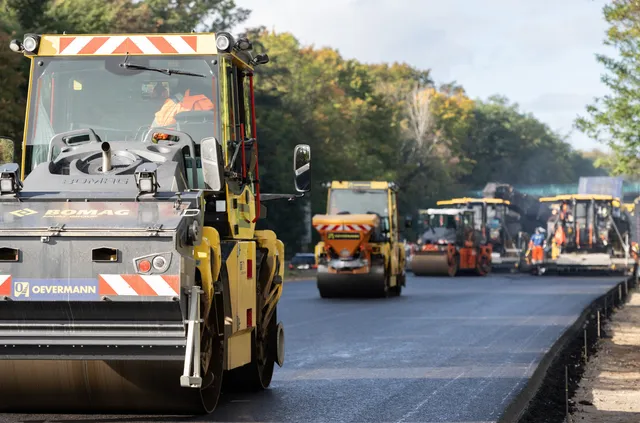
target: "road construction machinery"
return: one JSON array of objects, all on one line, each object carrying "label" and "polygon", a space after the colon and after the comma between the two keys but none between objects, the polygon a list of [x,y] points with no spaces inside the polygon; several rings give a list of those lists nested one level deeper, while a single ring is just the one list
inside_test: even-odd
[{"label": "road construction machinery", "polygon": [[[11,41],[11,49],[31,59],[28,101],[21,162],[4,164],[0,169],[0,412],[209,413],[216,407],[221,389],[258,390],[269,387],[275,364],[284,364],[284,331],[277,319],[277,305],[283,289],[284,245],[271,230],[256,230],[256,220],[266,216],[264,201],[303,195],[260,194],[253,79],[253,67],[269,62],[267,55],[252,55],[250,41],[223,33],[191,33],[187,34],[49,35],[27,34],[24,39]],[[299,144],[294,150],[294,180],[299,194],[310,188],[310,148]]]},{"label": "road construction machinery", "polygon": [[509,200],[488,197],[482,198],[472,198],[464,197],[438,201],[437,206],[444,207],[460,208],[470,210],[475,213],[474,226],[484,241],[492,245],[492,270],[516,270],[522,261],[530,235],[523,230],[520,214],[513,208]]},{"label": "road construction machinery", "polygon": [[419,248],[414,252],[412,260],[412,271],[417,276],[442,275],[455,276],[459,273],[472,272],[482,276],[489,274],[492,266],[492,246],[486,239],[475,223],[476,213],[472,210],[461,208],[433,208],[418,211],[427,228],[420,239]]},{"label": "road construction machinery", "polygon": [[383,181],[357,182],[351,181],[334,181],[329,184],[327,214],[314,216],[311,222],[322,238],[315,249],[318,266],[317,273],[317,286],[321,297],[350,296],[356,295],[386,297],[390,295],[399,295],[406,282],[404,245],[399,240],[398,212],[396,195],[398,189],[395,183]]},{"label": "road construction machinery", "polygon": [[610,195],[590,194],[571,194],[540,198],[541,202],[550,204],[552,214],[547,225],[547,249],[542,267],[547,270],[563,272],[577,272],[598,270],[608,272],[633,272],[636,262],[630,240],[630,216],[618,199]]}]

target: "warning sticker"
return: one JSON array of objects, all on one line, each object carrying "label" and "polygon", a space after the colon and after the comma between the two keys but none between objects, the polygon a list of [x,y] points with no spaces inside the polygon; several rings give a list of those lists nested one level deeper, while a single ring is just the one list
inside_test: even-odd
[{"label": "warning sticker", "polygon": [[329,232],[328,235],[328,239],[333,240],[359,240],[360,238],[360,233],[337,232]]}]

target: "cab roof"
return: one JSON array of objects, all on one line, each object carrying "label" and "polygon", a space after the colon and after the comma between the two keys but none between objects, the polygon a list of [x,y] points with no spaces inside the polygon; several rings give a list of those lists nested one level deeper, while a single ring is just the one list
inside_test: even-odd
[{"label": "cab roof", "polygon": [[448,200],[442,200],[437,202],[437,205],[450,205],[463,204],[473,203],[496,204],[501,204],[510,205],[510,201],[497,198],[476,198],[464,197],[462,198],[456,198]]},{"label": "cab roof", "polygon": [[390,181],[332,181],[330,185],[330,189],[361,189],[384,190],[391,189],[397,191],[398,187],[394,182]]},{"label": "cab roof", "polygon": [[620,202],[619,199],[610,195],[592,194],[568,194],[564,195],[560,195],[549,197],[541,197],[539,202],[554,202],[574,200],[581,201],[588,201],[588,200]]},{"label": "cab roof", "polygon": [[454,208],[431,208],[424,210],[419,210],[419,214],[438,215],[459,215],[465,213],[474,213],[471,211],[462,209]]},{"label": "cab roof", "polygon": [[128,55],[134,56],[141,55],[204,55],[217,54],[215,33],[172,33],[170,34],[99,34],[89,35],[85,34],[41,35],[38,48],[33,54],[41,56],[83,56]]}]

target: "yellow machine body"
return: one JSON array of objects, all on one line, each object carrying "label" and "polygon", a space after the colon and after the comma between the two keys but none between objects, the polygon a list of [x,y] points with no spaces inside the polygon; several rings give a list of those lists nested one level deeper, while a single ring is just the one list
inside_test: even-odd
[{"label": "yellow machine body", "polygon": [[[198,211],[202,224],[198,234],[201,241],[180,257],[180,307],[188,305],[187,294],[200,290],[195,339],[202,356],[194,359],[196,365],[202,364],[201,372],[183,374],[183,363],[178,356],[167,361],[149,356],[148,350],[140,349],[120,357],[114,347],[108,355],[102,351],[93,358],[90,352],[80,359],[66,360],[63,356],[32,355],[26,360],[0,352],[0,411],[112,411],[209,413],[215,408],[223,384],[230,389],[266,388],[270,383],[274,363],[282,365],[284,356],[283,329],[277,322],[276,308],[282,293],[284,273],[284,246],[273,231],[254,229],[260,212],[256,139],[253,94],[253,58],[249,52],[235,50],[221,51],[216,48],[217,33],[177,34],[37,35],[38,47],[33,51],[22,51],[31,61],[31,75],[20,166],[22,179],[27,178],[36,166],[37,149],[45,151],[48,145],[34,144],[35,117],[39,107],[50,107],[52,127],[62,115],[55,96],[45,102],[39,97],[46,84],[57,82],[57,74],[43,76],[42,63],[71,63],[75,60],[95,60],[99,66],[120,62],[149,63],[173,60],[177,67],[198,59],[212,65],[213,128],[209,136],[219,139],[225,174],[222,187],[217,190],[205,189],[200,168],[197,181],[189,179],[189,189],[183,195],[197,195],[197,203],[190,206]],[[106,90],[125,90],[125,76],[122,86],[101,87],[89,84],[80,72],[72,87],[78,98]],[[144,72],[148,79],[169,87],[176,75],[162,76],[155,72]],[[179,333],[187,334],[185,317],[178,315],[176,326]],[[178,339],[176,348],[184,353],[190,341]],[[22,375],[36,370],[38,383]],[[109,323],[109,307],[105,307],[105,324]],[[56,95],[68,88],[56,86]],[[235,161],[232,156],[243,149]],[[0,310],[7,305],[0,300]],[[85,108],[91,109],[92,103],[86,103]],[[105,241],[97,235],[98,244]],[[183,307],[182,312],[189,319],[188,313]]]},{"label": "yellow machine body", "polygon": [[547,225],[546,243],[547,249],[543,263],[532,270],[539,273],[541,269],[571,272],[590,271],[601,271],[609,273],[634,272],[638,262],[636,243],[631,241],[632,217],[634,208],[624,204],[617,198],[610,195],[592,194],[566,194],[540,198],[540,203],[548,203],[553,213]]},{"label": "yellow machine body", "polygon": [[315,246],[316,262],[318,266],[317,283],[321,296],[326,297],[345,295],[387,296],[391,294],[399,295],[406,282],[405,269],[405,251],[398,234],[397,186],[391,182],[372,181],[368,182],[334,181],[329,185],[327,214],[313,216],[312,224],[321,237],[321,242]]}]

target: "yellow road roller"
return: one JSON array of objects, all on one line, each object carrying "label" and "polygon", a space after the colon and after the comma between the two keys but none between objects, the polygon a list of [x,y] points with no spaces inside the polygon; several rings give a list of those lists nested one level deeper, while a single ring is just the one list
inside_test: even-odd
[{"label": "yellow road roller", "polygon": [[266,216],[265,201],[300,196],[310,188],[310,148],[298,144],[292,154],[296,194],[260,194],[253,77],[254,67],[268,63],[268,56],[252,54],[250,41],[223,33],[190,33],[186,34],[48,35],[31,34],[11,42],[11,49],[32,59],[23,148],[14,148],[14,163],[4,163],[0,167],[0,412],[67,412],[205,414],[215,410],[221,390],[262,390],[270,385],[275,364],[282,366],[284,358],[284,331],[277,319],[277,306],[283,290],[284,246],[273,231],[255,229],[257,219]]},{"label": "yellow road roller", "polygon": [[398,238],[397,186],[392,182],[381,181],[361,182],[333,181],[329,186],[327,214],[314,216],[312,220],[313,225],[320,235],[322,241],[317,244],[315,250],[317,265],[317,286],[321,297],[350,296],[367,296],[386,297],[392,295],[400,295],[402,288],[406,284],[405,263],[405,248]]}]

